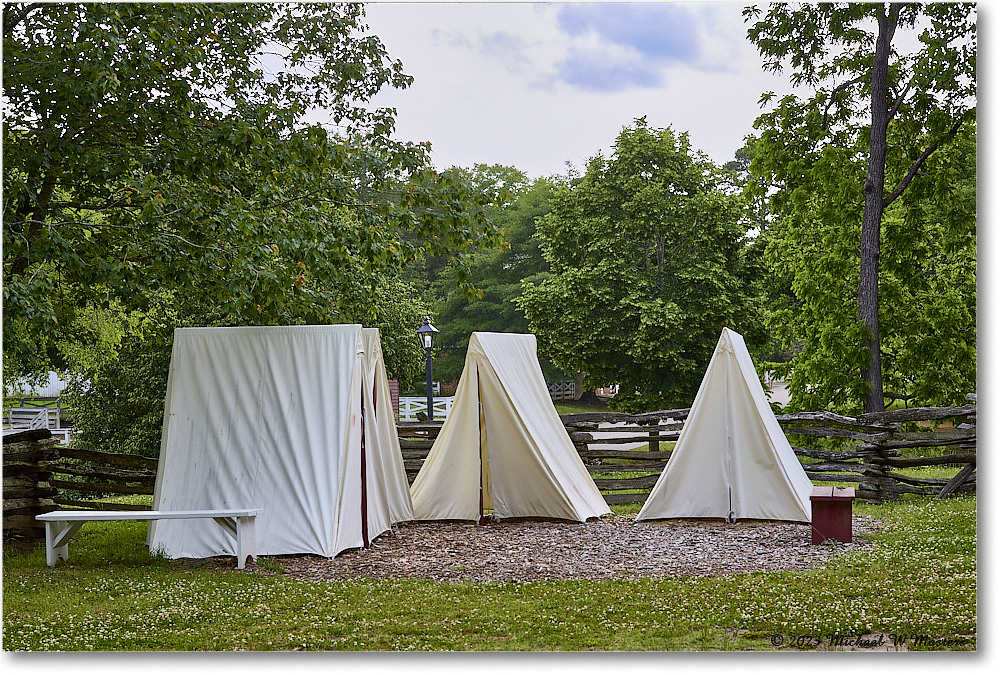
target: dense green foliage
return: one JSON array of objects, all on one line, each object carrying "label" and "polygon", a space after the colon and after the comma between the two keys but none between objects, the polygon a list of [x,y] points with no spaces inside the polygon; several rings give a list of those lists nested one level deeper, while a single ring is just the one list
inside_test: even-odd
[{"label": "dense green foliage", "polygon": [[598,155],[590,160],[585,175],[577,184],[559,186],[550,213],[538,221],[538,233],[551,275],[538,283],[526,282],[519,303],[539,341],[539,350],[568,372],[584,372],[590,385],[621,384],[620,392],[611,402],[620,409],[639,410],[690,406],[724,326],[743,334],[752,351],[764,343],[760,312],[747,275],[745,237],[748,229],[739,198],[726,190],[734,178],[692,148],[686,134],[648,127],[644,117],[618,135],[611,158]]},{"label": "dense green foliage", "polygon": [[[158,457],[171,351],[173,328],[183,322],[176,314],[175,304],[161,294],[162,301],[154,300],[144,312],[125,313],[92,309],[79,313],[74,332],[82,339],[60,343],[71,374],[68,387],[63,394],[65,404],[73,416],[73,446],[110,452],[139,454],[151,457]],[[187,318],[193,324],[208,324],[205,311]]]},{"label": "dense green foliage", "polygon": [[[881,651],[896,649],[891,636],[905,637],[897,649],[967,650],[977,648],[977,603],[976,497],[965,496],[947,500],[915,499],[879,506],[855,504],[855,514],[879,520],[879,531],[864,534],[866,545],[835,556],[823,567],[807,571],[668,578],[479,583],[367,579],[321,582],[291,579],[281,573],[281,557],[258,561],[271,574],[235,572],[231,569],[151,558],[144,544],[145,525],[133,522],[89,523],[72,541],[70,562],[46,569],[42,550],[4,555],[4,649],[13,651],[374,650],[609,650],[837,650],[831,636],[882,642]],[[797,646],[794,637],[808,636]]]},{"label": "dense green foliage", "polygon": [[790,66],[792,82],[813,90],[805,99],[791,94],[776,102],[766,93],[761,104],[774,106],[756,121],[758,136],[749,143],[752,198],[766,202],[771,217],[762,236],[775,277],[778,307],[770,326],[794,355],[780,370],[790,378],[793,407],[800,409],[881,409],[884,398],[900,397],[921,405],[958,403],[975,388],[976,296],[975,144],[976,46],[975,5],[960,3],[908,4],[902,5],[826,3],[817,5],[772,5],[763,18],[755,7],[745,11],[752,22],[749,35],[772,71]]},{"label": "dense green foliage", "polygon": [[[363,7],[357,4],[32,4],[4,4],[3,80],[5,103],[3,182],[4,372],[41,370],[52,364],[55,344],[72,336],[76,314],[87,308],[146,311],[154,295],[168,290],[185,317],[191,307],[210,307],[229,324],[320,323],[352,321],[407,263],[424,254],[461,258],[466,252],[499,244],[498,235],[481,216],[485,198],[458,174],[428,169],[427,146],[393,141],[394,111],[363,106],[381,87],[407,87],[411,81],[375,36],[364,36]],[[326,124],[308,123],[306,115],[318,107],[330,113]]]},{"label": "dense green foliage", "polygon": [[[434,309],[435,319],[441,330],[435,362],[435,378],[444,381],[457,381],[462,372],[469,338],[472,332],[483,331],[525,333],[531,332],[528,321],[515,302],[522,292],[522,282],[537,283],[547,276],[548,265],[541,253],[535,222],[550,211],[559,180],[548,178],[537,179],[529,184],[523,174],[517,172],[513,178],[508,176],[504,186],[508,191],[507,202],[487,209],[487,218],[504,233],[505,246],[500,250],[486,251],[475,256],[469,264],[469,281],[479,290],[474,295],[465,294],[458,286],[453,267],[445,267],[433,286],[435,292]],[[569,379],[567,375],[542,357],[541,364],[548,381]],[[475,167],[474,173],[499,172],[500,167]]]},{"label": "dense green foliage", "polygon": [[[929,169],[948,182],[948,200],[926,194],[930,186],[920,182],[887,211],[883,224],[880,280],[883,365],[887,397],[899,397],[914,405],[947,405],[965,403],[964,393],[976,391],[976,294],[975,135],[970,131],[928,160]],[[856,286],[850,282],[856,267],[860,222],[846,223],[838,215],[840,205],[831,197],[815,197],[772,223],[763,238],[767,241],[767,257],[775,269],[790,277],[791,295],[780,299],[769,323],[775,332],[783,336],[787,345],[798,347],[790,362],[777,365],[776,370],[788,375],[795,408],[808,410],[833,409],[856,412],[864,396],[864,384],[859,375],[860,365]]]},{"label": "dense green foliage", "polygon": [[924,164],[933,180],[916,181],[900,200],[900,213],[885,222],[883,238],[886,244],[882,258],[882,295],[884,299],[880,312],[885,330],[882,346],[887,391],[902,395],[913,405],[950,405],[967,403],[963,394],[977,391],[977,176],[976,126],[966,126],[952,142],[940,149]]}]

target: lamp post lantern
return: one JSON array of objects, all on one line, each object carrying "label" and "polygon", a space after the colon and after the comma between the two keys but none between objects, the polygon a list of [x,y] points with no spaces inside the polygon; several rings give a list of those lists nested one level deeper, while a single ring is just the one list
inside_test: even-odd
[{"label": "lamp post lantern", "polygon": [[432,378],[432,350],[435,336],[439,331],[430,322],[429,316],[426,316],[422,325],[417,332],[421,345],[425,351],[426,359],[426,385],[427,407],[427,415],[429,420],[433,420],[433,401]]}]

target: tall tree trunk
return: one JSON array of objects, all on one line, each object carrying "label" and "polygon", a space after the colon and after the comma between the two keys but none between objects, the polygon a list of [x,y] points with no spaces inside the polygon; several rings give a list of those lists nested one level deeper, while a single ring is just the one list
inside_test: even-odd
[{"label": "tall tree trunk", "polygon": [[883,10],[878,17],[879,28],[871,75],[871,118],[869,160],[864,192],[865,201],[861,233],[859,285],[858,289],[859,319],[864,328],[862,340],[868,358],[860,373],[868,388],[865,401],[865,412],[876,412],[884,410],[884,398],[880,352],[879,313],[879,275],[880,229],[884,207],[884,189],[889,113],[888,90],[888,67],[893,35],[898,21],[899,5],[891,5],[888,11]]},{"label": "tall tree trunk", "polygon": [[[26,204],[15,212],[12,219],[20,227],[24,224],[22,235],[27,241],[32,242],[38,241],[57,183],[56,169],[51,168],[42,180],[36,182],[42,183],[33,202]],[[24,275],[32,264],[30,247],[27,247],[21,256],[14,258],[5,272],[9,278]]]}]

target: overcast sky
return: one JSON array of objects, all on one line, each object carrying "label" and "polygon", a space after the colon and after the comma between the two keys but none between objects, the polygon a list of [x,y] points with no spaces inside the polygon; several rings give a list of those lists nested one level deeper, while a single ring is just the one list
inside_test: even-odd
[{"label": "overcast sky", "polygon": [[397,139],[432,142],[434,167],[441,169],[478,163],[511,165],[534,177],[564,173],[568,161],[582,170],[587,159],[603,150],[607,155],[619,131],[643,115],[652,126],[689,132],[693,145],[719,164],[731,160],[751,130],[764,91],[790,92],[787,76],[764,74],[756,49],[747,40],[741,2],[704,3],[372,3],[367,6],[367,21],[371,29],[416,80],[410,89],[380,93],[374,104],[397,108]]}]

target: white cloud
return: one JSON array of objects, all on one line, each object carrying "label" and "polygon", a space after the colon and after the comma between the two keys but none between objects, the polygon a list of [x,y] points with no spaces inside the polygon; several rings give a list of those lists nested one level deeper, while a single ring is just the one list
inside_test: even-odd
[{"label": "white cloud", "polygon": [[[756,52],[746,40],[738,3],[705,6],[681,5],[664,12],[661,5],[620,6],[617,24],[605,15],[570,14],[573,4],[374,4],[367,7],[368,24],[416,81],[409,90],[380,93],[375,102],[397,108],[397,138],[431,142],[436,167],[482,163],[512,165],[533,176],[561,173],[567,160],[581,168],[589,157],[610,148],[621,128],[644,114],[652,125],[690,132],[694,145],[718,162],[729,161],[751,130],[761,92],[768,90],[788,91],[787,82],[761,72]],[[652,22],[652,16],[670,17],[669,26],[661,31]],[[659,8],[659,14],[637,12],[643,7]],[[577,23],[566,28],[566,16],[576,17]],[[655,44],[661,32],[670,45]]]},{"label": "white cloud", "polygon": [[[697,64],[699,55],[697,35],[697,12],[692,6],[666,3],[659,4],[605,3],[577,3],[557,6],[557,27],[574,41],[567,59],[560,63],[560,73],[568,84],[598,91],[619,90],[633,86],[648,87],[660,85],[664,68],[674,64]],[[630,57],[624,64],[620,56],[624,52]],[[616,80],[618,84],[609,88],[609,83]]]}]

